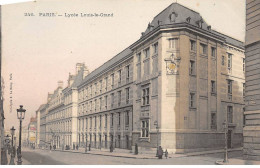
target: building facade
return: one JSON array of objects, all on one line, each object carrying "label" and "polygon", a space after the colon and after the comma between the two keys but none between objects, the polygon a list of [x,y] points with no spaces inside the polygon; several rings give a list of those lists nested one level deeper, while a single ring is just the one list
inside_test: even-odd
[{"label": "building facade", "polygon": [[[98,148],[107,148],[111,146],[118,148],[131,149],[136,143],[142,152],[155,151],[159,145],[171,152],[179,153],[224,148],[224,133],[223,124],[225,120],[228,124],[228,148],[240,147],[242,145],[243,115],[244,101],[243,101],[245,81],[244,72],[244,43],[214,30],[203,19],[200,14],[177,3],[173,3],[156,16],[148,25],[147,29],[142,34],[141,38],[117,55],[87,75],[73,88],[62,89],[62,95],[65,103],[54,108],[65,109],[70,109],[71,115],[66,122],[73,123],[74,128],[69,128],[69,139],[65,140],[70,145],[74,143],[83,147],[87,145]],[[47,114],[52,115],[50,107]],[[67,128],[66,124],[60,128]]]},{"label": "building facade", "polygon": [[244,140],[244,159],[253,160],[260,160],[260,155],[259,151],[260,147],[259,143],[260,135],[260,122],[259,118],[260,114],[260,89],[259,85],[260,79],[260,72],[259,68],[260,62],[260,28],[259,30],[260,22],[260,17],[259,13],[260,7],[260,2],[257,0],[246,0],[246,42],[245,46],[246,54],[246,76],[245,99],[246,104],[244,116],[245,114],[245,125],[243,134]]}]

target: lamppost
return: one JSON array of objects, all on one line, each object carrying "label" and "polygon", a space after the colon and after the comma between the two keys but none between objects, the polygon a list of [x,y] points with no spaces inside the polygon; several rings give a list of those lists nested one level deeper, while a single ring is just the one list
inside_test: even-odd
[{"label": "lamppost", "polygon": [[15,132],[14,126],[10,129],[11,131],[12,138],[11,149],[11,157],[9,165],[14,165],[14,159],[15,153],[15,149],[13,143],[14,145],[13,141],[14,141],[13,137]]},{"label": "lamppost", "polygon": [[19,165],[22,165],[22,161],[21,146],[21,142],[22,126],[22,120],[23,120],[25,116],[25,111],[27,110],[23,109],[23,104],[22,106],[21,104],[19,109],[17,109],[17,117],[20,121],[19,137],[19,144],[18,151],[19,149],[18,154],[17,156],[18,158],[17,164]]},{"label": "lamppost", "polygon": [[158,120],[154,121],[154,125],[156,126],[157,134],[157,144],[156,157],[158,157],[159,141],[159,130],[158,121],[156,121]]},{"label": "lamppost", "polygon": [[225,150],[223,163],[227,163],[228,161],[228,157],[227,142],[227,133],[228,127],[226,119],[223,123],[223,126],[225,134]]}]

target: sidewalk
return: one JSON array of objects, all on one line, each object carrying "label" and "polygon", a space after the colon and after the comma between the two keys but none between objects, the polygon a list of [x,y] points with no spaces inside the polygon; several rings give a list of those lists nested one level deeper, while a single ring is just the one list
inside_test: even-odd
[{"label": "sidewalk", "polygon": [[[140,159],[156,159],[155,152],[154,154],[152,153],[147,154],[143,153],[139,153],[138,155],[135,155],[133,151],[124,149],[120,149],[116,148],[113,152],[110,152],[109,149],[99,149],[91,148],[91,151],[87,151],[87,153],[85,153],[85,149],[84,148],[80,148],[77,150],[66,150],[56,149],[56,151],[64,152],[79,153],[86,154],[99,155],[115,157],[131,158]],[[168,158],[186,157],[193,156],[197,156],[201,155],[219,153],[224,152],[224,150],[212,150],[210,151],[194,152],[190,153],[180,154],[169,154]],[[230,149],[227,151],[242,151],[242,148],[236,148],[234,149]]]},{"label": "sidewalk", "polygon": [[216,164],[219,165],[260,165],[260,161],[246,160],[241,159],[243,158],[233,158],[229,159],[227,163],[223,163],[223,160],[220,160],[216,161]]}]

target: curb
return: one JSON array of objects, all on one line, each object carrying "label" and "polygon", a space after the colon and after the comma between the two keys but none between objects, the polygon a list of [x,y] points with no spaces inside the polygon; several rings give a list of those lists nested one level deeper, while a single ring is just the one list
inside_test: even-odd
[{"label": "curb", "polygon": [[73,151],[69,151],[63,150],[65,151],[59,150],[57,150],[55,151],[64,152],[76,153],[87,154],[97,155],[106,156],[114,157],[125,158],[140,159],[154,159],[157,157],[141,157],[129,156],[115,155],[104,154],[98,153],[90,153],[86,152],[88,153],[82,152]]}]

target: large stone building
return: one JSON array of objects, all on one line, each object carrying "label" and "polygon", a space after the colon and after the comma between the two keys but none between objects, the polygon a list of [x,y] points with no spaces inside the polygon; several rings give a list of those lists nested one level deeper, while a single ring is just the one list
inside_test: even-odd
[{"label": "large stone building", "polygon": [[[55,113],[56,109],[63,109],[66,104],[73,109],[69,110],[72,116],[67,122],[73,122],[72,127],[76,123],[77,128],[70,128],[70,134],[66,144],[70,145],[74,143],[83,146],[90,144],[97,148],[106,148],[112,144],[113,147],[131,149],[136,143],[141,151],[154,151],[158,145],[172,152],[186,152],[222,148],[224,144],[224,138],[223,121],[228,121],[228,148],[238,147],[242,146],[243,114],[244,103],[243,98],[244,76],[244,51],[243,42],[213,30],[203,19],[200,14],[177,3],[173,3],[156,16],[148,25],[147,29],[142,34],[141,38],[120,53],[86,76],[74,88],[69,91],[65,89],[59,92],[64,103],[48,109],[48,119]],[[55,123],[66,120],[58,114]],[[60,128],[68,128],[62,124]],[[58,129],[59,125],[52,127]],[[67,104],[65,100],[71,101]],[[66,97],[67,93],[71,95]]]},{"label": "large stone building", "polygon": [[259,13],[260,9],[260,0],[246,0],[246,39],[245,43],[246,57],[246,81],[245,98],[246,104],[245,113],[245,117],[244,138],[244,159],[255,160],[260,160],[260,146],[259,142],[260,138],[260,118],[259,120],[260,112],[260,68],[259,70],[260,62],[260,28],[259,30],[260,22],[260,17]]}]

